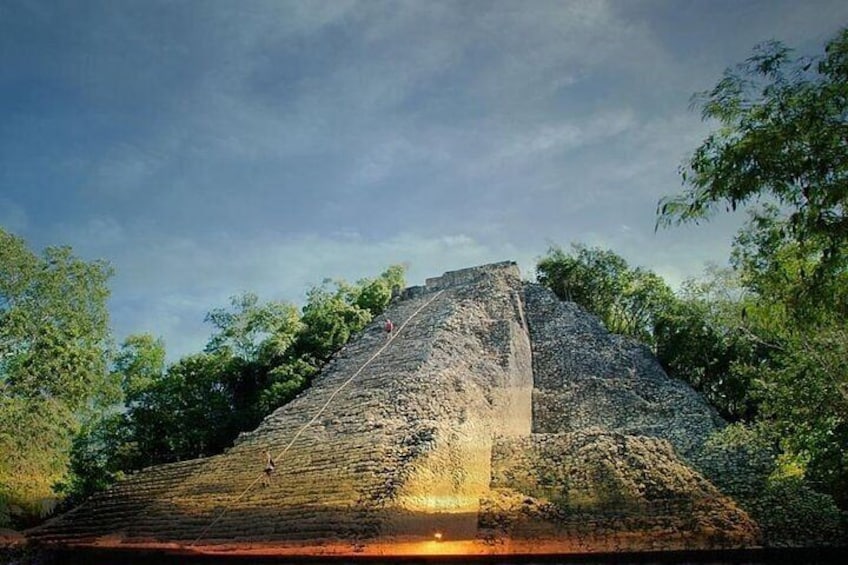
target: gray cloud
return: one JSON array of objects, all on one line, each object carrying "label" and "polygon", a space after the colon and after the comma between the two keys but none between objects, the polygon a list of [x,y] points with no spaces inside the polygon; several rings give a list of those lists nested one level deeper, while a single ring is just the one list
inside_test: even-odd
[{"label": "gray cloud", "polygon": [[517,259],[531,277],[533,260],[550,244],[579,240],[612,247],[633,262],[655,268],[676,283],[698,271],[705,260],[723,260],[740,218],[722,218],[705,227],[654,232],[654,209],[660,196],[680,190],[676,167],[709,129],[687,107],[690,93],[712,86],[723,68],[747,57],[753,44],[775,36],[814,50],[848,17],[848,8],[837,2],[746,2],[688,3],[647,0],[631,2],[388,2],[370,1],[262,2],[88,2],[76,5],[10,0],[0,5],[0,103],[10,110],[0,125],[0,223],[39,246],[66,242],[88,257],[107,257],[116,265],[112,306],[117,335],[142,330],[164,335],[174,353],[200,348],[206,336],[202,314],[241,290],[255,290],[265,297],[300,300],[306,287],[326,276],[358,277],[374,274],[392,262],[410,262],[413,283],[449,269],[492,260]]}]

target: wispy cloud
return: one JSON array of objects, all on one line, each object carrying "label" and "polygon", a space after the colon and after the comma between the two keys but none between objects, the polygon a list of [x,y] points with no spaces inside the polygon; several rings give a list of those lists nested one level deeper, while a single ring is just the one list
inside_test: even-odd
[{"label": "wispy cloud", "polygon": [[38,245],[71,244],[86,257],[109,257],[116,267],[112,304],[117,334],[142,330],[163,334],[177,353],[200,348],[207,334],[202,315],[241,289],[297,301],[307,286],[327,276],[359,277],[375,273],[391,262],[409,262],[413,281],[471,264],[514,258],[531,274],[533,259],[550,244],[580,240],[613,247],[633,262],[657,268],[676,281],[695,273],[705,259],[722,260],[738,219],[722,219],[705,228],[653,234],[656,199],[680,188],[676,167],[708,129],[686,108],[690,93],[713,85],[723,68],[746,57],[753,43],[774,37],[815,48],[848,17],[848,5],[828,0],[712,3],[577,1],[385,2],[381,1],[121,2],[93,1],[80,4],[9,0],[0,4],[0,102],[7,112],[0,124],[0,223]]}]

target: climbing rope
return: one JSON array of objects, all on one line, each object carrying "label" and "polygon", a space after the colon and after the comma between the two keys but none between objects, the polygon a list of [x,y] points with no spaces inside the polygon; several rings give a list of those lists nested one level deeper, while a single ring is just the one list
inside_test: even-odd
[{"label": "climbing rope", "polygon": [[[362,373],[361,372],[372,362],[392,343],[397,335],[403,331],[407,324],[444,292],[444,290],[440,290],[410,315],[403,324],[391,333],[385,344],[381,347],[352,375],[337,388],[313,417],[301,427],[285,447],[273,460],[277,461],[286,454],[296,441],[309,426],[316,422],[337,395]],[[232,501],[224,507],[215,519],[204,528],[198,536],[188,547],[192,547],[197,544],[214,525],[218,523],[228,510],[245,496],[262,478],[264,470]]]}]

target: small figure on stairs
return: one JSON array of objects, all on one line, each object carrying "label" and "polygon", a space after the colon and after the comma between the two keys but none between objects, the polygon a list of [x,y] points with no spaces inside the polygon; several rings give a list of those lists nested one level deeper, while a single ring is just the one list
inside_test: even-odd
[{"label": "small figure on stairs", "polygon": [[385,324],[384,329],[386,333],[388,338],[390,337],[392,332],[394,329],[394,325],[391,319],[387,318]]},{"label": "small figure on stairs", "polygon": [[275,470],[275,463],[270,452],[271,451],[266,451],[266,457],[267,461],[264,469],[263,484],[265,486],[270,486],[271,481],[271,477]]}]

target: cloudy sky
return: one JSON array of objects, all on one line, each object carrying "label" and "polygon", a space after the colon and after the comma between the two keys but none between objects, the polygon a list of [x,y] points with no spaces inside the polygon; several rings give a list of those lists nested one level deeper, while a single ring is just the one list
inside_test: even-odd
[{"label": "cloudy sky", "polygon": [[49,2],[0,0],[0,226],[25,238],[34,249],[69,244],[84,258],[106,258],[116,267],[110,304],[115,337],[147,331],[165,337],[172,357],[201,349],[208,335],[203,314],[244,289],[264,297],[301,302],[305,289],[326,277],[356,279],[398,262],[407,262],[412,285],[451,269],[505,259],[518,260],[528,278],[535,260],[550,245],[578,241],[610,247],[633,263],[651,267],[674,283],[699,272],[707,260],[723,262],[739,219],[721,218],[707,226],[653,232],[657,199],[681,189],[676,167],[709,129],[688,106],[691,93],[711,87],[726,67],[746,59],[753,45],[775,37],[811,55],[848,20],[848,3],[842,1],[645,0],[587,1],[355,1],[103,1]]}]

